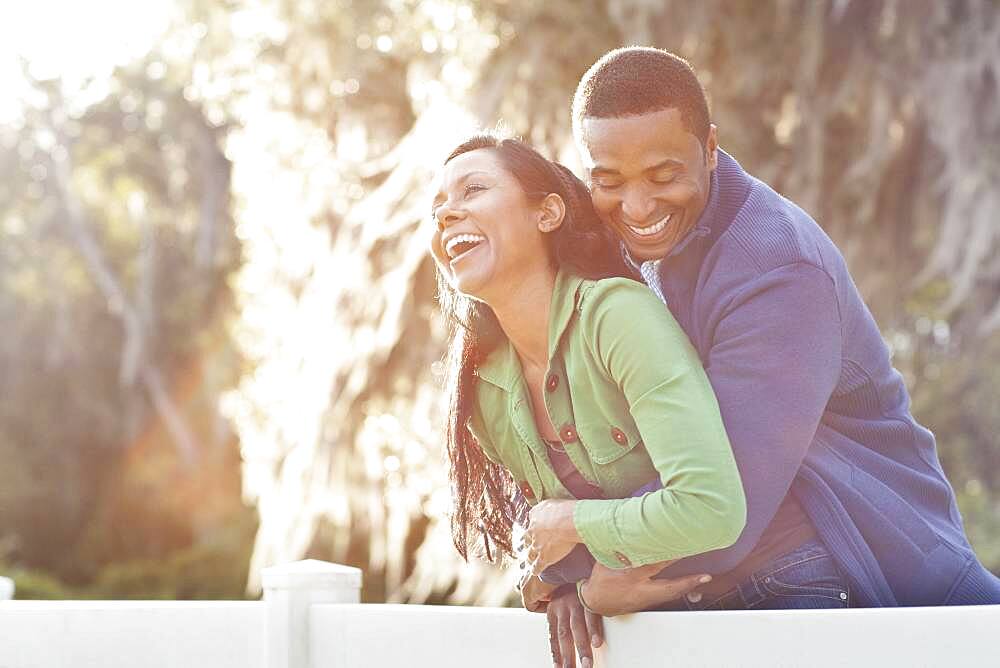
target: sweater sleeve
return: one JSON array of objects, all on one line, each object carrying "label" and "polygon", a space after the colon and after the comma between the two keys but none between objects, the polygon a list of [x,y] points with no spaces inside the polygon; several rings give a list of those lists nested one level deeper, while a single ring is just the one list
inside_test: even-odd
[{"label": "sweater sleeve", "polygon": [[581,312],[581,323],[592,350],[621,389],[650,458],[663,483],[663,488],[636,498],[578,501],[573,520],[587,547],[599,562],[613,568],[643,565],[728,546],[736,540],[745,522],[745,502],[739,475],[711,386],[690,342],[673,317],[646,288],[634,283],[611,282],[611,288],[595,288]]},{"label": "sweater sleeve", "polygon": [[822,268],[806,263],[796,263],[771,270],[742,287],[738,292],[714,301],[725,305],[710,322],[713,327],[710,350],[705,360],[708,377],[714,390],[739,468],[747,502],[747,523],[738,541],[730,548],[713,556],[710,563],[693,564],[669,572],[679,575],[711,565],[709,572],[724,572],[734,567],[753,549],[784,499],[813,439],[840,374],[842,334],[838,301],[834,282]]}]

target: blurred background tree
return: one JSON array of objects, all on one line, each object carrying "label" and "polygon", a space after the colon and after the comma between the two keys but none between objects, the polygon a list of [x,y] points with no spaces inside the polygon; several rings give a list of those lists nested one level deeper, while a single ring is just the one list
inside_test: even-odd
[{"label": "blurred background tree", "polygon": [[0,134],[0,307],[11,330],[0,349],[4,401],[0,410],[0,560],[29,574],[40,596],[68,582],[76,595],[239,596],[266,564],[310,555],[364,568],[366,600],[500,603],[511,600],[510,576],[485,563],[462,564],[449,543],[438,361],[445,328],[435,310],[433,267],[425,252],[430,183],[445,153],[472,128],[502,122],[552,156],[579,167],[569,130],[569,101],[579,76],[606,50],[631,42],[661,46],[691,59],[708,90],[722,145],[749,169],[808,210],[839,244],[912,390],[915,415],[935,433],[974,545],[987,565],[1000,572],[1000,416],[994,406],[1000,387],[1000,188],[1000,8],[988,0],[849,0],[752,2],[412,0],[312,2],[179,0],[149,52],[68,97],[65,82],[31,75],[22,111]]}]

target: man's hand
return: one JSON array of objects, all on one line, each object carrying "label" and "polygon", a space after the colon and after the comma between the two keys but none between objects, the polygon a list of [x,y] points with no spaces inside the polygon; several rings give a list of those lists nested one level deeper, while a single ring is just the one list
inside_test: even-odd
[{"label": "man's hand", "polygon": [[524,542],[527,553],[527,558],[533,574],[538,575],[546,568],[562,559],[581,541],[573,520],[575,501],[565,500],[544,500],[530,509],[528,526],[524,533]]},{"label": "man's hand", "polygon": [[650,578],[672,562],[668,561],[639,567],[616,570],[595,562],[590,579],[583,583],[580,594],[589,609],[604,616],[613,616],[640,611],[678,599],[692,592],[698,586],[711,581],[711,575],[699,574],[672,579],[652,579]]},{"label": "man's hand", "polygon": [[591,647],[598,647],[603,644],[603,622],[599,615],[586,611],[579,601],[574,587],[568,587],[562,591],[548,604],[547,615],[550,647],[552,652],[553,664],[556,668],[576,668],[575,656],[579,655],[581,662],[581,668],[591,668],[593,664],[593,656]]}]

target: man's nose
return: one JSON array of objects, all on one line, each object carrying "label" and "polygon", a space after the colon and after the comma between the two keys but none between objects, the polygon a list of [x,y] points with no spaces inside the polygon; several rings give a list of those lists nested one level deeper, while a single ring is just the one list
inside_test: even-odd
[{"label": "man's nose", "polygon": [[640,187],[626,188],[621,201],[621,207],[623,215],[627,222],[644,223],[653,215],[656,206],[654,198],[649,195],[645,188]]}]

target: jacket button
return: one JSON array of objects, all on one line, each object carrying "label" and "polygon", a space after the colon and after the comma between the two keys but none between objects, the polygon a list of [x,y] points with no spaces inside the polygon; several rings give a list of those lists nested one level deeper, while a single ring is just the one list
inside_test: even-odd
[{"label": "jacket button", "polygon": [[546,388],[548,392],[554,392],[557,388],[559,384],[559,377],[556,373],[551,373],[548,377],[546,383]]},{"label": "jacket button", "polygon": [[575,427],[571,424],[565,424],[560,430],[560,438],[565,443],[575,442],[578,437]]},{"label": "jacket button", "polygon": [[521,481],[519,485],[521,491],[528,501],[532,501],[536,498],[531,487],[526,481]]},{"label": "jacket button", "polygon": [[620,552],[615,552],[614,555],[618,561],[627,567],[631,567],[631,562],[626,555]]},{"label": "jacket button", "polygon": [[626,434],[620,429],[616,427],[612,427],[611,432],[612,437],[615,442],[622,446],[628,446],[628,440]]}]

